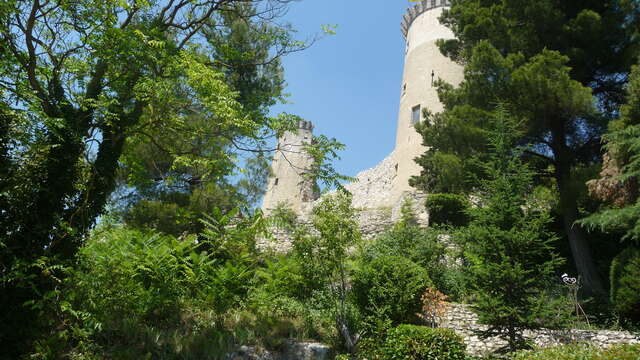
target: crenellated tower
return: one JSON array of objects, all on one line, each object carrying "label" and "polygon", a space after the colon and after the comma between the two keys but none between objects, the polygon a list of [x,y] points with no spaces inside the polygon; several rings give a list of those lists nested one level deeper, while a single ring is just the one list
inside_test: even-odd
[{"label": "crenellated tower", "polygon": [[396,162],[395,166],[396,174],[391,186],[390,200],[398,199],[403,193],[414,190],[407,184],[411,176],[418,175],[421,169],[414,159],[422,154],[426,150],[422,144],[421,134],[417,133],[414,126],[423,120],[422,112],[425,108],[434,113],[443,111],[443,106],[438,97],[435,82],[439,79],[456,86],[463,80],[463,67],[455,63],[441,53],[436,43],[437,39],[453,39],[454,35],[450,29],[440,23],[439,19],[444,9],[450,6],[450,0],[425,0],[408,9],[401,23],[401,32],[405,39],[405,52],[403,76],[401,85],[399,113],[397,122],[396,143],[394,151],[392,155]]},{"label": "crenellated tower", "polygon": [[299,214],[307,211],[309,206],[317,197],[315,182],[306,175],[313,162],[312,157],[304,150],[305,146],[311,144],[313,140],[313,124],[309,121],[299,121],[296,131],[288,131],[279,137],[276,150],[271,165],[271,171],[261,209],[266,213],[280,205],[287,205],[295,212]]},{"label": "crenellated tower", "polygon": [[[412,176],[419,175],[421,170],[415,159],[427,150],[422,144],[422,137],[415,129],[415,125],[424,120],[422,115],[424,108],[435,114],[444,110],[439,100],[435,84],[438,78],[456,87],[464,78],[463,67],[442,55],[436,43],[438,39],[454,39],[452,31],[438,22],[443,10],[450,6],[450,0],[424,0],[408,9],[401,23],[401,30],[405,40],[404,68],[400,92],[400,103],[397,122],[396,143],[393,152],[373,168],[360,172],[356,177],[358,181],[344,185],[353,195],[353,205],[362,210],[380,211],[391,208],[391,219],[397,219],[401,205],[407,197],[413,198],[419,216],[426,222],[428,216],[425,212],[422,200],[425,196],[409,185],[409,180]],[[279,150],[275,155],[273,161],[273,175],[269,180],[268,189],[263,202],[263,210],[267,211],[282,203],[289,204],[293,210],[302,215],[307,213],[316,197],[314,183],[303,176],[304,170],[313,161],[300,148],[311,140],[312,124],[302,121],[297,133],[287,133],[279,140]]]}]

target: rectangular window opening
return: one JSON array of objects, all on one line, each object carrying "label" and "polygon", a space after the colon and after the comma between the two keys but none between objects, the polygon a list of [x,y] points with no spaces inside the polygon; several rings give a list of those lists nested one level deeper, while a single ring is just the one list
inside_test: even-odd
[{"label": "rectangular window opening", "polygon": [[276,185],[277,186],[279,181],[278,177],[277,179],[276,177],[274,185]]},{"label": "rectangular window opening", "polygon": [[413,107],[411,113],[411,120],[413,125],[420,123],[421,117],[421,106],[419,105],[417,105]]}]

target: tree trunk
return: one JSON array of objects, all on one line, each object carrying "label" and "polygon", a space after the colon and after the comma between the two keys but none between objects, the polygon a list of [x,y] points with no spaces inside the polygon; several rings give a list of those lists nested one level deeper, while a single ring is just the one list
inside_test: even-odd
[{"label": "tree trunk", "polygon": [[560,191],[560,198],[564,228],[568,238],[572,255],[583,284],[584,295],[589,296],[606,296],[600,276],[597,271],[596,267],[591,255],[591,250],[583,230],[579,225],[575,223],[578,218],[578,211],[575,197],[571,194],[571,190],[561,190],[568,185],[562,186],[558,180]]},{"label": "tree trunk", "polygon": [[583,295],[590,296],[605,296],[604,288],[592,257],[590,247],[583,230],[579,225],[575,223],[578,218],[577,196],[571,185],[571,169],[572,165],[570,152],[564,141],[563,133],[554,135],[554,153],[556,162],[555,167],[555,177],[558,185],[560,200],[560,205],[565,232],[568,238],[572,255],[583,285]]}]

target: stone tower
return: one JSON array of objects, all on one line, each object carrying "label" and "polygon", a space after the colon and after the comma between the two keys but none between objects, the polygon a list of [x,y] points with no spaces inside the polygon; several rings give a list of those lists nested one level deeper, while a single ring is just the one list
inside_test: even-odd
[{"label": "stone tower", "polygon": [[[420,174],[421,167],[413,160],[427,150],[422,144],[422,137],[415,129],[414,125],[423,120],[422,113],[425,108],[434,113],[442,112],[443,107],[438,98],[435,82],[439,79],[456,86],[464,79],[463,68],[440,53],[436,40],[441,39],[452,39],[455,35],[438,20],[443,10],[450,5],[450,0],[425,0],[408,9],[401,23],[401,31],[406,41],[403,78],[400,87],[400,104],[397,122],[396,144],[393,152],[374,167],[363,171],[356,175],[357,181],[344,185],[353,195],[352,202],[355,207],[365,211],[380,212],[390,208],[392,221],[398,218],[401,205],[407,197],[413,198],[417,215],[426,222],[428,216],[425,211],[423,200],[424,196],[409,185],[409,178]],[[269,186],[263,202],[263,210],[267,211],[280,203],[287,203],[299,214],[303,215],[309,210],[315,197],[313,183],[301,177],[304,168],[312,160],[299,151],[300,145],[311,139],[311,123],[302,123],[297,134],[287,133],[280,142],[281,151],[277,152],[273,161],[273,176],[269,181]]]},{"label": "stone tower", "polygon": [[441,53],[435,42],[439,39],[451,39],[455,37],[450,29],[441,24],[438,19],[441,15],[444,8],[450,6],[450,0],[425,0],[408,9],[401,23],[401,30],[406,42],[403,77],[401,85],[399,114],[397,124],[396,142],[393,156],[397,173],[392,183],[390,196],[393,200],[401,197],[403,193],[414,190],[408,185],[409,177],[420,174],[421,168],[414,160],[426,150],[422,145],[422,136],[415,131],[414,125],[424,120],[422,116],[422,110],[427,109],[433,113],[442,112],[443,106],[439,100],[434,82],[441,79],[455,86],[463,80],[463,67],[455,63]]},{"label": "stone tower", "polygon": [[313,124],[309,121],[299,121],[296,131],[287,131],[279,138],[276,150],[271,165],[271,174],[263,200],[262,210],[267,213],[279,205],[286,205],[298,214],[306,212],[313,201],[317,199],[315,188],[315,182],[305,176],[313,161],[309,154],[303,149],[305,145],[311,144],[312,140]]}]

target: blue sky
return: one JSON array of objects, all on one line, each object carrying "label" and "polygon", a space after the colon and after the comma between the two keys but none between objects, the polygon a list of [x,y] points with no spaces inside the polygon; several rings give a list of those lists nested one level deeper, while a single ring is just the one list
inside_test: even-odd
[{"label": "blue sky", "polygon": [[314,133],[334,137],[347,146],[334,166],[340,173],[352,176],[359,172],[375,165],[393,150],[394,146],[404,51],[404,42],[400,30],[400,21],[406,9],[411,4],[406,0],[371,0],[365,1],[343,0],[305,0],[292,3],[289,11],[283,20],[292,24],[301,39],[320,33],[322,24],[337,25],[337,34],[325,37],[307,50],[287,56],[283,61],[290,104],[280,105],[275,108],[275,112],[285,111],[302,117],[313,122],[315,126]]}]

